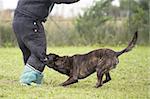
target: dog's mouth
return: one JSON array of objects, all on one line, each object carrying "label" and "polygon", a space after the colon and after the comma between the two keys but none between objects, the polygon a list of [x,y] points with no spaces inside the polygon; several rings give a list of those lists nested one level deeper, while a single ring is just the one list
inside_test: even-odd
[{"label": "dog's mouth", "polygon": [[51,68],[55,66],[55,62],[48,62],[46,65]]}]

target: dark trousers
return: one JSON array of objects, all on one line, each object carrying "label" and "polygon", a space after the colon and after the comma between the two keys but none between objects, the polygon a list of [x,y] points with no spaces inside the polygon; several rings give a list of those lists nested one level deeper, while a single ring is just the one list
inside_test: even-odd
[{"label": "dark trousers", "polygon": [[46,57],[46,38],[44,28],[41,21],[32,19],[32,18],[25,16],[19,13],[15,13],[13,23],[13,29],[16,35],[16,36],[18,43],[19,46],[21,50],[23,55],[24,63],[25,65],[28,64],[30,65],[37,70],[43,72],[45,66],[44,61],[44,60]]}]

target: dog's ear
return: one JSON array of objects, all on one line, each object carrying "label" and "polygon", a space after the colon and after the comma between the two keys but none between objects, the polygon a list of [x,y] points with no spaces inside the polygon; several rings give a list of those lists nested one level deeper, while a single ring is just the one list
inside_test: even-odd
[{"label": "dog's ear", "polygon": [[47,55],[48,60],[49,62],[53,62],[56,61],[59,56],[55,54],[50,53],[50,54]]},{"label": "dog's ear", "polygon": [[68,60],[68,56],[64,56],[65,61],[67,58]]},{"label": "dog's ear", "polygon": [[62,59],[64,61],[66,61],[68,58],[68,56],[63,56]]}]

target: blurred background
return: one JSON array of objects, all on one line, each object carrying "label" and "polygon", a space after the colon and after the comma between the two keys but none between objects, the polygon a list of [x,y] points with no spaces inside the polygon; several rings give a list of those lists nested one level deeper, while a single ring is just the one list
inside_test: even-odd
[{"label": "blurred background", "polygon": [[[138,44],[143,46],[147,46],[150,45],[150,0],[81,0],[80,2],[73,4],[68,5],[64,4],[62,4],[56,5],[51,13],[48,18],[48,21],[44,24],[47,37],[48,46],[88,46],[99,45],[103,46],[108,45],[112,46],[123,45],[127,44],[132,37],[134,32],[138,30],[139,32],[139,37]],[[16,7],[17,3],[18,0],[0,0],[0,47],[16,47],[17,45],[16,39],[12,29],[12,23],[14,11]]]}]

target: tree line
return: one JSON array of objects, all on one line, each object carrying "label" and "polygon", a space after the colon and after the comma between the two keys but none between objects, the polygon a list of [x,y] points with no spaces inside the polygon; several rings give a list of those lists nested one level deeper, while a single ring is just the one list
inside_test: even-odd
[{"label": "tree line", "polygon": [[[143,45],[149,45],[150,43],[150,1],[148,0],[120,0],[120,6],[116,6],[112,5],[112,0],[99,0],[101,1],[96,1],[92,6],[86,9],[84,9],[84,14],[79,16],[75,18],[65,19],[62,17],[51,17],[51,15],[45,25],[45,28],[47,37],[47,41],[49,46],[77,46],[96,45],[119,45],[128,43],[132,36],[135,31],[139,31],[139,35],[138,44]],[[12,29],[11,22],[7,23],[0,21],[0,46],[5,47],[11,46],[15,46],[17,45],[15,36]]]}]

